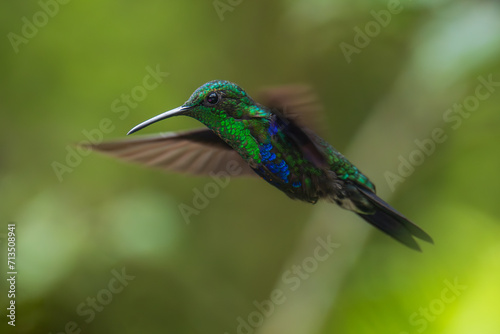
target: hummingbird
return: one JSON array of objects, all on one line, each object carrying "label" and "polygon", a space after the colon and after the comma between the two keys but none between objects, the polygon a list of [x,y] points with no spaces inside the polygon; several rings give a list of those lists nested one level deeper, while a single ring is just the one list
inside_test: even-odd
[{"label": "hummingbird", "polygon": [[229,161],[237,162],[241,168],[239,175],[251,175],[258,176],[293,199],[315,204],[319,199],[325,199],[355,213],[367,222],[403,244],[415,250],[422,251],[414,238],[433,243],[432,237],[376,195],[375,185],[353,164],[314,131],[315,113],[320,109],[315,99],[301,86],[282,87],[266,91],[261,104],[255,101],[239,86],[229,81],[215,80],[204,84],[194,91],[188,100],[181,106],[160,114],[133,127],[126,135],[134,133],[156,122],[175,116],[188,116],[204,124],[205,128],[85,145],[90,148],[125,160],[163,169],[202,175],[224,171]]}]

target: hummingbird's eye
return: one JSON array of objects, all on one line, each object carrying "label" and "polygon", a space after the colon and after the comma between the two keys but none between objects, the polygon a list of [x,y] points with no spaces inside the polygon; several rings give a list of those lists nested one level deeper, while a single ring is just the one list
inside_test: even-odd
[{"label": "hummingbird's eye", "polygon": [[206,102],[210,105],[214,105],[218,103],[219,101],[219,97],[217,93],[213,92],[210,92],[206,98]]}]

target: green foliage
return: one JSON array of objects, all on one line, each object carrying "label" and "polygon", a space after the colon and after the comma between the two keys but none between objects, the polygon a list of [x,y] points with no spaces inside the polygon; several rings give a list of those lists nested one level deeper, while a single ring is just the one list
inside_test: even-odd
[{"label": "green foliage", "polygon": [[[500,255],[499,156],[500,82],[500,8],[497,2],[439,1],[376,1],[250,1],[120,2],[43,0],[39,2],[2,2],[0,29],[4,37],[0,57],[0,110],[2,129],[0,155],[0,259],[7,263],[7,223],[17,223],[17,327],[7,326],[7,281],[0,283],[1,327],[13,333],[59,333],[75,325],[85,333],[223,333],[254,332],[265,333],[497,333],[500,329],[497,311],[500,307]],[[380,194],[434,237],[435,246],[424,245],[423,253],[412,252],[377,231],[364,243],[371,226],[330,204],[311,205],[292,201],[258,179],[234,179],[186,224],[177,206],[182,203],[193,205],[194,189],[203,189],[211,179],[165,173],[120,163],[106,157],[76,149],[74,142],[118,138],[140,122],[183,103],[197,86],[215,78],[239,83],[252,97],[263,86],[302,82],[313,85],[325,107],[328,131],[324,136],[374,181]],[[150,133],[197,127],[197,121],[179,117],[147,128]],[[315,257],[316,238],[329,235],[340,247],[322,262]],[[437,128],[447,137],[426,152],[415,141],[428,142]],[[306,278],[292,272],[293,265],[308,266],[316,261],[317,266]],[[283,290],[286,301],[271,308],[273,290]],[[403,160],[410,161],[407,177],[399,172]],[[122,282],[116,278],[124,267],[131,280]],[[291,275],[299,281],[296,291],[285,279]],[[13,45],[11,32],[25,41]],[[387,171],[399,177],[388,183]],[[456,283],[465,288],[454,291],[449,286]],[[491,76],[493,84],[487,87],[483,83]],[[96,297],[97,310],[88,305]]]}]

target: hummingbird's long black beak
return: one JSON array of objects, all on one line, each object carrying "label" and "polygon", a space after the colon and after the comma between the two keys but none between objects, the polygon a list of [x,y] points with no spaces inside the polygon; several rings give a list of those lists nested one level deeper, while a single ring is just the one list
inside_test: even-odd
[{"label": "hummingbird's long black beak", "polygon": [[182,106],[165,112],[156,116],[137,125],[130,130],[127,134],[128,135],[129,135],[142,129],[154,123],[167,118],[174,116],[182,115],[183,114],[191,108],[184,106]]}]

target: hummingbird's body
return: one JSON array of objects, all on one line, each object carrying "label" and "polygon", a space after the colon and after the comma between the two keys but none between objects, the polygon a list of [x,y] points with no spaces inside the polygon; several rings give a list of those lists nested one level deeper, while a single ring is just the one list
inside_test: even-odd
[{"label": "hummingbird's body", "polygon": [[337,185],[343,180],[350,180],[374,192],[374,185],[354,166],[324,140],[307,129],[302,129],[266,107],[260,106],[253,110],[259,115],[258,119],[241,120],[239,124],[235,122],[231,127],[215,127],[211,129],[239,154],[257,174],[292,198],[314,203],[320,198],[329,197],[336,199]]},{"label": "hummingbird's body", "polygon": [[248,96],[238,85],[225,81],[212,81],[198,88],[183,106],[157,116],[133,128],[129,134],[157,121],[176,115],[191,116],[207,126],[209,130],[205,129],[135,140],[96,144],[93,148],[130,160],[164,168],[201,174],[220,171],[228,160],[238,161],[244,168],[242,174],[255,173],[293,199],[314,203],[321,198],[334,201],[344,208],[355,212],[370,223],[412,248],[420,249],[413,236],[432,242],[427,234],[375,195],[375,186],[358,169],[328,143],[305,126],[306,121],[299,120],[307,114],[301,111],[307,103],[292,103],[293,98],[282,92],[271,97],[268,105],[261,105]]}]

